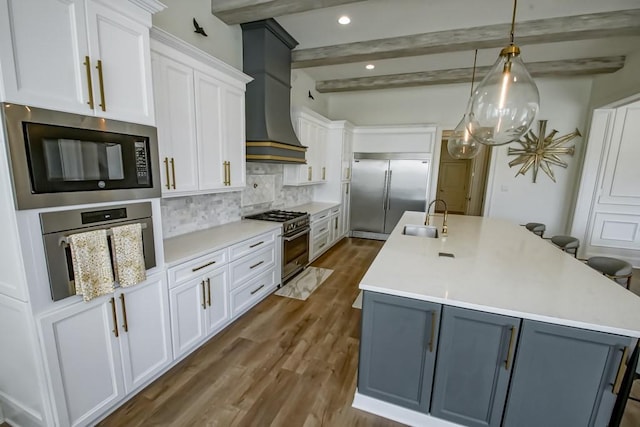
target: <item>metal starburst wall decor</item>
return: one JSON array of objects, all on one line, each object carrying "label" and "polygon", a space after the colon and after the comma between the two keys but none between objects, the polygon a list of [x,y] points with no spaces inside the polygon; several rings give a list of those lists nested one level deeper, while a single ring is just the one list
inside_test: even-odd
[{"label": "metal starburst wall decor", "polygon": [[547,120],[539,120],[539,132],[537,137],[531,130],[521,140],[517,141],[523,148],[508,148],[508,155],[515,155],[519,156],[509,163],[510,168],[517,165],[522,165],[515,176],[524,175],[531,168],[533,168],[533,183],[536,183],[538,171],[540,168],[550,177],[553,182],[557,182],[550,166],[555,165],[565,168],[569,165],[558,156],[563,155],[573,155],[575,150],[575,144],[568,147],[564,145],[576,137],[582,136],[578,129],[571,133],[554,139],[558,131],[554,129],[549,134],[545,136],[546,132]]}]

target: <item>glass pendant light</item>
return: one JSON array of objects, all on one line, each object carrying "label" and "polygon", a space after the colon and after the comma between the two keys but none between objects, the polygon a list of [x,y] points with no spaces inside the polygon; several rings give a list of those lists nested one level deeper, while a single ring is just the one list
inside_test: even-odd
[{"label": "glass pendant light", "polygon": [[486,145],[501,145],[516,141],[527,132],[534,120],[539,108],[539,93],[536,85],[526,68],[520,56],[520,48],[514,44],[514,31],[517,0],[514,0],[514,5],[510,36],[510,45],[502,49],[497,60],[489,72],[478,86],[469,101],[466,117],[466,126],[472,137],[477,141]]},{"label": "glass pendant light", "polygon": [[[471,159],[478,155],[481,145],[476,140],[472,138],[467,128],[466,121],[467,114],[465,114],[460,122],[456,127],[448,141],[447,145],[447,149],[452,158],[459,159]],[[475,77],[477,54],[477,48],[475,51],[471,87],[471,94],[473,94],[473,88]]]}]

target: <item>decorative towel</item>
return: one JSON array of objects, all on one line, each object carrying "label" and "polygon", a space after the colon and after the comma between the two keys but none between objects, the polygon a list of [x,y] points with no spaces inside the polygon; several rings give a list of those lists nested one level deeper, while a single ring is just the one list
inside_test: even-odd
[{"label": "decorative towel", "polygon": [[114,280],[108,243],[106,235],[106,230],[96,230],[94,231],[74,234],[67,237],[71,252],[76,294],[83,296],[84,301],[88,301],[99,296],[115,292],[114,284]]},{"label": "decorative towel", "polygon": [[135,285],[146,280],[146,270],[143,249],[142,232],[142,228],[140,223],[125,225],[112,228],[112,244],[114,256],[114,264],[116,276],[116,280],[122,288]]}]

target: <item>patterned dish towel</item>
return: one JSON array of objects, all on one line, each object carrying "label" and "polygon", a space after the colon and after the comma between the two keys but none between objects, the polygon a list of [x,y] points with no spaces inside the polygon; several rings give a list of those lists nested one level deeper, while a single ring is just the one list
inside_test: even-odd
[{"label": "patterned dish towel", "polygon": [[106,234],[106,230],[96,230],[94,231],[74,234],[67,237],[71,252],[75,286],[77,295],[81,295],[85,301],[89,301],[97,297],[115,292],[113,272],[111,265],[111,259]]},{"label": "patterned dish towel", "polygon": [[112,228],[112,242],[114,257],[114,264],[116,276],[116,280],[122,288],[135,285],[146,280],[146,270],[143,249],[142,232],[142,228],[140,223],[125,225]]}]

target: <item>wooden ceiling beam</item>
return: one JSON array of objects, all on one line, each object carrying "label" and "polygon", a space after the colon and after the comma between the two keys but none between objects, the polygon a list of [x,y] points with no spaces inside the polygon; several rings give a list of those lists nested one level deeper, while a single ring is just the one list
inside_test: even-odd
[{"label": "wooden ceiling beam", "polygon": [[[316,90],[321,93],[372,90],[447,84],[471,82],[473,68],[459,68],[455,69],[440,70],[377,76],[320,81],[316,82]],[[571,77],[581,75],[591,75],[615,72],[624,66],[625,56],[613,56],[609,57],[589,58],[527,63],[526,67],[533,77]],[[492,67],[488,66],[476,68],[476,83],[480,81]]]},{"label": "wooden ceiling beam", "polygon": [[357,2],[365,0],[211,0],[211,6],[212,14],[224,22],[229,25],[239,24],[296,13],[322,8]]},{"label": "wooden ceiling beam", "polygon": [[[503,47],[507,45],[510,28],[510,24],[500,24],[463,29],[459,29],[382,39],[305,49],[292,51],[292,68],[304,68],[367,61],[478,49]],[[520,46],[534,44],[636,35],[640,35],[640,9],[627,10],[517,22],[515,30],[515,42]]]}]

